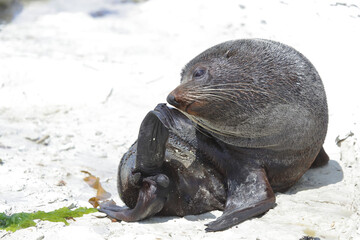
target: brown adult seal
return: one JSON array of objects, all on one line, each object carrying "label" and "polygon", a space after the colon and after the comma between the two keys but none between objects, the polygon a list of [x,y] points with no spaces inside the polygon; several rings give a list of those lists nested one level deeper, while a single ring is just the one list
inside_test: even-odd
[{"label": "brown adult seal", "polygon": [[[149,114],[158,117],[146,117],[140,130],[137,145],[130,154],[135,160],[127,166],[120,164],[119,191],[126,196],[123,200],[132,210],[104,208],[105,212],[118,219],[129,221],[139,220],[157,213],[181,215],[171,197],[175,195],[182,201],[186,214],[197,213],[183,202],[188,196],[192,197],[196,194],[178,183],[178,179],[191,179],[197,176],[196,168],[184,168],[183,172],[175,172],[176,164],[169,165],[167,159],[176,159],[176,154],[164,154],[174,146],[169,143],[169,136],[181,136],[180,140],[186,144],[177,149],[186,156],[180,162],[184,165],[188,152],[184,146],[189,143],[196,151],[194,163],[206,163],[206,167],[222,176],[208,176],[209,181],[197,181],[193,188],[211,190],[211,180],[222,180],[226,190],[223,216],[208,224],[207,231],[217,231],[229,228],[247,219],[264,213],[275,205],[275,191],[285,191],[295,183],[312,166],[320,166],[326,164],[329,158],[322,147],[327,130],[328,114],[325,91],[319,75],[312,64],[300,53],[288,46],[273,41],[257,39],[246,39],[226,42],[215,46],[198,55],[186,65],[182,73],[181,84],[169,94],[167,101],[194,122],[181,125],[180,129],[175,122],[160,119],[179,119],[186,122],[185,118],[172,112],[173,118],[163,118],[154,112]],[[208,204],[200,205],[201,210],[222,209]],[[188,127],[196,130],[196,134],[189,137]],[[214,193],[209,196],[221,200],[221,196]],[[126,176],[121,181],[121,172]],[[207,202],[205,194],[202,201]],[[125,156],[125,163],[130,161]],[[174,189],[180,190],[175,194]],[[218,182],[217,186],[222,187]]]},{"label": "brown adult seal", "polygon": [[322,82],[315,68],[301,53],[286,45],[273,41],[258,39],[247,39],[226,42],[215,46],[202,53],[189,62],[183,70],[180,85],[170,93],[167,99],[169,103],[179,109],[221,144],[223,153],[211,160],[220,170],[227,180],[227,199],[223,215],[208,225],[208,231],[215,231],[225,229],[266,211],[275,205],[274,191],[285,191],[295,183],[313,165],[324,165],[329,159],[322,147],[327,130],[328,116],[326,96]]}]

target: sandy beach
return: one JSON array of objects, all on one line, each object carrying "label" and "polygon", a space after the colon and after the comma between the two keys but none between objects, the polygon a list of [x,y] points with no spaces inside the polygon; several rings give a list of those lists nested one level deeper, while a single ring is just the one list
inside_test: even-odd
[{"label": "sandy beach", "polygon": [[299,239],[306,235],[323,239],[360,239],[360,184],[360,96],[359,92],[360,20],[360,3],[356,1],[313,0],[309,1],[271,0],[264,1],[166,0],[151,0],[137,3],[108,0],[48,0],[26,2],[18,16],[8,23],[0,25],[0,211],[9,214],[20,212],[49,211],[68,206],[91,207],[87,200],[96,194],[83,180],[86,175],[80,171],[88,171],[100,178],[102,185],[119,205],[123,205],[118,195],[116,186],[117,168],[121,157],[136,139],[140,124],[145,115],[159,103],[165,102],[167,94],[179,84],[181,68],[192,58],[207,48],[227,40],[245,38],[264,38],[286,43],[303,53],[317,69],[325,85],[329,108],[329,125],[324,147],[331,159],[327,166],[310,170],[288,192],[276,194],[277,206],[261,217],[251,219],[223,232],[206,233],[204,225],[221,215],[220,211],[185,217],[155,217],[136,223],[114,223],[100,213],[89,214],[70,222],[69,227],[62,223],[39,221],[37,226],[20,230],[13,233],[0,230],[0,239],[35,239],[210,239]]}]

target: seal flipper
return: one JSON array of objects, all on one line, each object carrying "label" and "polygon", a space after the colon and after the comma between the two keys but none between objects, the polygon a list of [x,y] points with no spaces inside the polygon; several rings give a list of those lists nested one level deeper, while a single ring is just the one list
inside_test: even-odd
[{"label": "seal flipper", "polygon": [[179,132],[186,133],[190,136],[189,129],[190,131],[194,128],[190,120],[177,110],[169,108],[164,104],[158,104],[154,110],[149,112],[144,119],[141,124],[138,136],[138,140],[136,154],[136,162],[134,172],[139,172],[146,176],[150,176],[159,174],[165,157],[166,143],[170,133],[176,134]]},{"label": "seal flipper", "polygon": [[144,178],[142,186],[140,190],[135,208],[131,209],[124,207],[120,207],[113,204],[109,204],[105,203],[100,205],[99,211],[106,213],[110,217],[122,221],[130,222],[137,221],[150,217],[161,211],[168,197],[170,180],[165,174],[159,174],[151,177]]},{"label": "seal flipper", "polygon": [[227,174],[228,179],[227,181],[228,189],[227,194],[228,194],[224,211],[222,216],[207,225],[206,231],[209,232],[225,230],[250,218],[264,213],[275,206],[275,196],[269,183],[264,169],[255,169],[249,166],[245,166],[241,168],[240,172]]},{"label": "seal flipper", "polygon": [[[121,200],[130,208],[122,209],[113,204],[111,208],[108,204],[103,204],[100,210],[119,220],[130,221],[136,221],[153,215],[160,211],[165,204],[165,200],[161,196],[166,195],[169,190],[159,189],[157,185],[164,185],[167,181],[160,181],[161,178],[156,178],[159,182],[155,184],[149,180],[157,176],[166,176],[163,174],[164,167],[166,146],[169,134],[183,133],[194,129],[192,122],[177,110],[168,108],[165,104],[158,104],[158,106],[147,114],[142,123],[139,132],[138,139],[124,155],[120,163],[118,173],[118,189]],[[150,189],[156,187],[161,192],[150,193],[144,186],[149,185]]]},{"label": "seal flipper", "polygon": [[136,164],[134,172],[138,171],[148,176],[151,175],[158,174],[164,160],[166,146],[165,145],[169,135],[169,131],[165,125],[161,122],[155,113],[156,112],[152,111],[147,114],[142,123],[139,131],[137,147],[136,160]]},{"label": "seal flipper", "polygon": [[322,147],[315,159],[311,166],[311,168],[314,168],[321,167],[327,164],[329,160],[329,156],[327,154],[324,149],[324,147]]}]

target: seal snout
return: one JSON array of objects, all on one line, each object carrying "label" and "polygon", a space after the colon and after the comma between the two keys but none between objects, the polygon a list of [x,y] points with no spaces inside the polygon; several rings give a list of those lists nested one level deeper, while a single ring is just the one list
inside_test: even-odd
[{"label": "seal snout", "polygon": [[186,112],[192,115],[196,116],[198,115],[198,111],[201,110],[202,106],[203,106],[203,102],[199,101],[195,101],[194,99],[189,99],[189,96],[185,93],[186,92],[182,89],[177,88],[169,94],[167,98],[167,102],[178,109],[184,112]]},{"label": "seal snout", "polygon": [[177,108],[181,107],[180,106],[180,104],[176,99],[175,95],[172,93],[170,93],[167,97],[167,102],[173,106]]}]

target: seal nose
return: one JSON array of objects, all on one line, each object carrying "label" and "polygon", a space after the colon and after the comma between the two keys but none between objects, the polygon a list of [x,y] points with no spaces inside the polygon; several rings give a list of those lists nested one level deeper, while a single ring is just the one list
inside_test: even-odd
[{"label": "seal nose", "polygon": [[175,107],[179,108],[180,107],[180,103],[176,100],[175,96],[171,93],[167,96],[167,102]]}]

